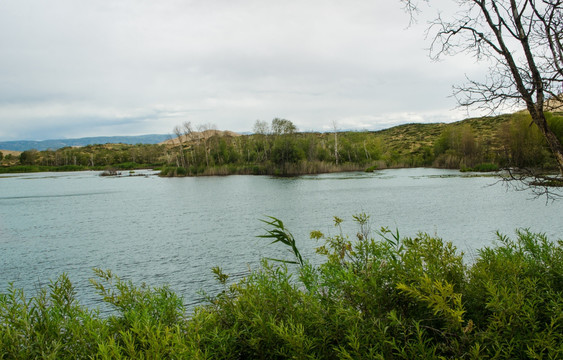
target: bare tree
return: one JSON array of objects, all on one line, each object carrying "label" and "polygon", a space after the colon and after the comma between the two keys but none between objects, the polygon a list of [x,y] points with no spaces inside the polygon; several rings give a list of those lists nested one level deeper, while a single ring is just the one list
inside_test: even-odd
[{"label": "bare tree", "polygon": [[471,80],[466,84],[456,87],[455,93],[461,106],[474,106],[495,110],[504,105],[524,104],[546,140],[557,162],[561,175],[563,175],[563,148],[560,141],[549,126],[544,113],[547,100],[560,98],[563,81],[563,52],[562,41],[563,0],[465,0],[459,2],[464,8],[449,21],[439,17],[432,23],[431,29],[437,30],[431,46],[432,56],[437,59],[442,55],[448,55],[464,52],[470,53],[480,60],[490,61],[491,65],[487,79],[483,82]]},{"label": "bare tree", "polygon": [[[187,121],[185,122],[184,122],[182,126],[183,128],[183,133],[185,141],[188,142],[193,140],[193,128],[191,122]],[[194,162],[194,156],[193,151],[191,151],[192,163]],[[187,165],[189,165],[189,162],[186,160]]]},{"label": "bare tree", "polygon": [[339,162],[338,145],[338,128],[337,123],[334,119],[332,122],[335,140],[335,146],[334,150],[335,162],[337,166]]},{"label": "bare tree", "polygon": [[[174,134],[175,135],[178,142],[178,146],[179,158],[177,156],[177,166],[181,166],[185,168],[186,164],[183,146],[184,139],[181,126],[176,125],[173,130]],[[174,144],[174,140],[172,140],[173,142]]]},{"label": "bare tree", "polygon": [[428,0],[400,0],[400,1],[403,5],[404,10],[411,16],[410,21],[411,19],[411,23],[415,21],[415,16],[419,11],[419,6],[420,2],[428,2]]},{"label": "bare tree", "polygon": [[[454,93],[461,106],[483,108],[494,111],[504,106],[524,105],[530,114],[533,122],[540,130],[556,160],[561,177],[563,174],[563,149],[562,144],[548,124],[544,111],[560,109],[563,99],[563,0],[457,0],[458,12],[446,20],[441,14],[431,24],[429,31],[433,36],[431,47],[431,57],[437,59],[445,55],[454,55],[460,53],[468,53],[480,61],[490,62],[488,76],[483,82],[468,79],[468,83],[455,87]],[[561,183],[560,179],[534,174],[528,185],[533,186]],[[400,0],[411,16],[419,10],[419,4],[427,0]]]},{"label": "bare tree", "polygon": [[186,138],[186,140],[191,140],[191,139],[193,132],[193,128],[191,122],[190,122],[187,121],[182,124],[183,132],[183,133]]},{"label": "bare tree", "polygon": [[267,138],[270,133],[270,128],[269,124],[265,121],[260,120],[256,120],[256,121],[253,127],[253,131],[256,136],[254,137],[256,140],[256,147],[257,153],[259,157],[262,161],[268,159],[268,151],[271,145],[267,145],[269,144],[268,138]]},{"label": "bare tree", "polygon": [[531,192],[536,198],[545,197],[546,203],[557,200],[563,199],[563,192],[555,190],[560,189],[561,185],[560,180],[556,179],[550,181],[544,177],[540,177],[531,170],[529,169],[519,169],[516,173],[509,168],[507,171],[508,175],[500,181],[505,183],[508,186],[517,191],[526,191],[530,190]]},{"label": "bare tree", "polygon": [[206,166],[209,167],[209,153],[210,151],[208,141],[211,136],[216,135],[217,131],[217,126],[213,124],[208,123],[206,124],[202,124],[197,127],[199,133],[199,137],[203,140],[205,157],[206,161]]},{"label": "bare tree", "polygon": [[266,121],[259,120],[256,120],[256,121],[253,127],[253,131],[255,134],[266,135],[270,132],[269,125]]}]

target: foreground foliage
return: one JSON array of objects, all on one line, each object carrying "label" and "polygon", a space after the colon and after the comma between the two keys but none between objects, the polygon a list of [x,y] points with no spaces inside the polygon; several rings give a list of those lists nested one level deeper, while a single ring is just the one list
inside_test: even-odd
[{"label": "foreground foliage", "polygon": [[426,234],[404,239],[384,228],[377,232],[377,240],[372,237],[368,216],[361,214],[353,217],[360,227],[353,240],[339,231],[342,219],[335,218],[337,235],[327,237],[315,230],[310,237],[324,241],[317,251],[327,259],[319,266],[302,258],[293,238],[281,221],[271,217],[266,222],[270,228],[264,237],[288,245],[296,260],[263,261],[261,267],[236,284],[228,284],[228,276],[217,267],[212,270],[225,289],[187,316],[181,299],[167,287],[155,288],[134,285],[117,277],[109,271],[95,270],[97,277],[92,283],[103,299],[115,312],[105,317],[78,304],[72,284],[65,274],[29,300],[22,291],[12,287],[0,296],[0,359],[40,358],[67,359],[86,358],[117,359],[121,358],[260,359],[427,359],[448,358],[471,359],[559,359],[563,357],[563,241],[549,242],[544,235],[518,231],[515,241],[499,234],[497,245],[479,250],[470,265],[463,263],[463,256],[452,244]]}]

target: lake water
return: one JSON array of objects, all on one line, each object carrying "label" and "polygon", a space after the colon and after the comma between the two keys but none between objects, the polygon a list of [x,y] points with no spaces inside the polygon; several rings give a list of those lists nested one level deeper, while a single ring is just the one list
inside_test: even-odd
[{"label": "lake water", "polygon": [[245,176],[183,178],[161,178],[153,176],[100,177],[98,172],[49,173],[6,175],[0,178],[0,291],[4,293],[10,281],[30,294],[65,271],[77,288],[82,303],[92,305],[97,303],[95,294],[88,281],[93,276],[92,267],[110,269],[123,278],[156,286],[166,284],[183,296],[188,307],[199,302],[198,290],[215,291],[218,287],[210,270],[214,266],[219,266],[236,279],[258,265],[261,257],[289,257],[287,250],[255,236],[265,233],[260,219],[269,215],[281,218],[298,240],[303,255],[318,261],[313,252],[318,244],[307,236],[312,229],[329,234],[337,233],[331,222],[334,215],[345,219],[344,229],[352,235],[357,232],[350,219],[353,214],[364,212],[370,215],[373,230],[383,226],[398,228],[403,236],[413,236],[420,231],[438,235],[469,254],[495,240],[497,230],[512,236],[516,228],[529,228],[533,231],[546,233],[552,241],[563,237],[563,201],[546,204],[545,199],[532,200],[530,193],[510,191],[490,177],[477,177],[455,171],[432,169],[400,169],[366,173],[330,174],[289,178]]}]

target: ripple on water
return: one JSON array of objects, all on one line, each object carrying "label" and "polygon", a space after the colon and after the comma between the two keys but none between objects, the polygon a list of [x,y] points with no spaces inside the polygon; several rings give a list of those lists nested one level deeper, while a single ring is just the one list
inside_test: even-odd
[{"label": "ripple on water", "polygon": [[365,212],[371,216],[373,230],[382,226],[397,227],[404,236],[414,236],[419,231],[437,234],[467,252],[492,243],[496,229],[511,235],[520,226],[543,232],[553,239],[562,237],[563,224],[560,220],[563,201],[545,205],[544,200],[531,201],[525,192],[507,192],[501,185],[489,186],[495,179],[469,176],[450,170],[422,169],[399,169],[381,171],[280,178],[262,176],[240,176],[172,179],[153,177],[100,178],[95,172],[57,174],[30,174],[0,177],[0,289],[5,289],[10,281],[30,293],[66,272],[77,288],[80,300],[87,305],[98,306],[101,302],[87,280],[94,276],[92,268],[110,269],[124,279],[153,286],[168,284],[192,306],[203,299],[197,292],[203,288],[211,294],[222,290],[211,272],[212,267],[219,266],[236,281],[247,275],[249,268],[257,269],[261,257],[291,257],[286,249],[257,238],[263,232],[264,224],[259,221],[269,215],[281,218],[295,236],[304,256],[316,259],[313,249],[320,244],[309,239],[309,232],[316,229],[331,235],[337,233],[331,222],[334,215],[344,218],[343,230],[354,235],[357,230],[350,220],[353,213]]}]

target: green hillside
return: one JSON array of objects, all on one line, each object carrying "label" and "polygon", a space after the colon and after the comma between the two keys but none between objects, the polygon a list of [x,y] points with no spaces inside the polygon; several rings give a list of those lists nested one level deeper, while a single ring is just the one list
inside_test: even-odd
[{"label": "green hillside", "polygon": [[[214,131],[203,133],[191,133],[174,140],[159,144],[116,144],[90,145],[82,147],[66,147],[55,150],[27,150],[18,155],[2,156],[0,171],[5,172],[105,169],[109,167],[117,169],[158,168],[163,176],[220,175],[237,174],[264,174],[288,176],[292,175],[400,167],[433,167],[469,170],[494,170],[504,166],[519,167],[532,167],[548,171],[555,169],[555,163],[539,131],[531,122],[529,115],[519,113],[490,117],[472,118],[449,124],[406,124],[375,132],[365,131],[352,131],[333,133],[294,132],[295,127],[290,121],[281,119],[289,127],[269,134],[238,135],[231,132]],[[563,116],[559,114],[548,114],[551,127],[563,140]]]},{"label": "green hillside", "polygon": [[375,134],[389,149],[405,154],[415,153],[425,147],[433,147],[440,136],[445,129],[450,129],[461,130],[468,126],[471,129],[477,141],[481,143],[488,143],[496,149],[501,147],[500,136],[504,125],[508,125],[513,117],[513,115],[501,115],[503,116],[491,117],[472,118],[448,124],[442,123],[420,124],[407,124],[394,127],[376,132]]}]

